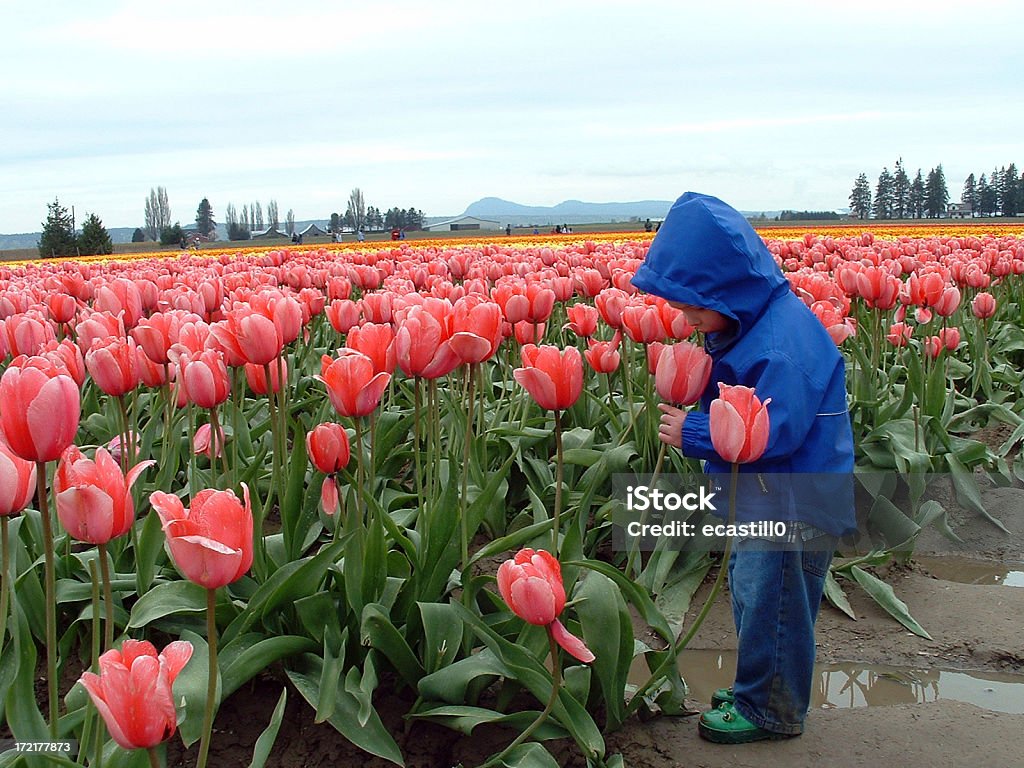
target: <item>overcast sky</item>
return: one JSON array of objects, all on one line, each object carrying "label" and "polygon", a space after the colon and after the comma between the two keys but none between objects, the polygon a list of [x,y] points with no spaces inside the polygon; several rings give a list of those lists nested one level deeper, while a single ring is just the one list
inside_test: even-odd
[{"label": "overcast sky", "polygon": [[570,198],[599,202],[674,198],[689,189],[716,194],[742,210],[846,207],[852,183],[861,171],[873,180],[901,156],[910,175],[943,163],[951,197],[957,200],[966,174],[1024,161],[1024,5],[1015,1],[857,0],[846,2],[620,2],[557,0],[501,2],[346,0],[118,2],[1,0],[0,232],[37,231],[55,195],[79,215],[95,211],[108,227],[141,225],[149,189],[166,186],[173,218],[191,224],[201,197],[208,197],[220,222],[227,204],[275,200],[301,220],[343,213],[350,189],[359,186],[369,205],[422,209],[428,217],[461,213],[476,198],[495,196],[530,205],[551,205]]}]

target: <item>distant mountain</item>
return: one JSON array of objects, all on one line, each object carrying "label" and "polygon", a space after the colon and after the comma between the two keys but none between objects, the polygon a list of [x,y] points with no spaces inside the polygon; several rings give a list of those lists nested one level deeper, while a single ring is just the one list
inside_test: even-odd
[{"label": "distant mountain", "polygon": [[627,221],[631,219],[662,219],[672,205],[671,201],[649,201],[593,203],[576,200],[566,200],[554,206],[528,206],[494,197],[487,197],[470,204],[462,215],[494,219],[510,223],[526,223],[547,224]]}]

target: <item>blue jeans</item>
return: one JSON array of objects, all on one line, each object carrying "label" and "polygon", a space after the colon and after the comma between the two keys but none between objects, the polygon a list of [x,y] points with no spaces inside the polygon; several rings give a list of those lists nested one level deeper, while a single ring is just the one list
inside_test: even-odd
[{"label": "blue jeans", "polygon": [[815,653],[814,627],[836,542],[832,536],[824,536],[802,543],[779,543],[756,539],[736,539],[727,569],[738,642],[738,657],[734,688],[735,707],[745,718],[765,730],[786,734],[801,734],[809,705],[813,680]]}]

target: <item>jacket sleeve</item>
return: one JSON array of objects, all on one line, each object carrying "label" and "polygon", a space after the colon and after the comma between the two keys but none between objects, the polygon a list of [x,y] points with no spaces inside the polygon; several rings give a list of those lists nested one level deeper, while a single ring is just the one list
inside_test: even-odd
[{"label": "jacket sleeve", "polygon": [[[769,438],[765,452],[759,461],[781,461],[798,451],[807,438],[825,394],[826,382],[817,385],[800,366],[785,355],[775,354],[764,358],[743,375],[738,376],[738,384],[753,387],[758,397],[763,401],[768,398]],[[720,459],[711,442],[709,415],[705,412],[692,412],[687,414],[682,430],[681,449],[685,455],[700,459]]]}]

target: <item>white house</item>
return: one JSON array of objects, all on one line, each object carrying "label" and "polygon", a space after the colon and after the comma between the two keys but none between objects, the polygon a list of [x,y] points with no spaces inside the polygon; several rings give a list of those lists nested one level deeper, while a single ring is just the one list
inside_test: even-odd
[{"label": "white house", "polygon": [[424,226],[424,230],[437,232],[442,231],[498,230],[502,229],[500,221],[484,219],[472,216],[464,216],[460,217]]}]

